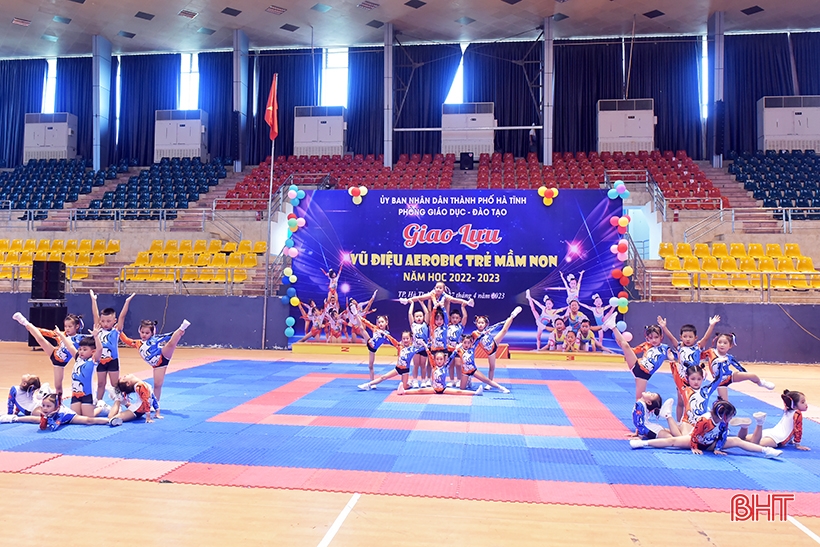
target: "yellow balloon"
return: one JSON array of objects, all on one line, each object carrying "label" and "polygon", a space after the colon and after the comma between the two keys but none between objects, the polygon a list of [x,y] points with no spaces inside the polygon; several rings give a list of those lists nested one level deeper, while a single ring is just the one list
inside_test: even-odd
[{"label": "yellow balloon", "polygon": [[618,308],[618,312],[622,314],[626,314],[628,311],[628,306],[619,306]]},{"label": "yellow balloon", "polygon": [[545,186],[540,186],[537,191],[539,196],[540,197],[544,197],[546,193],[547,189]]},{"label": "yellow balloon", "polygon": [[293,284],[297,282],[297,276],[295,275],[290,275],[289,278],[290,283]]},{"label": "yellow balloon", "polygon": [[360,186],[360,196],[364,196],[367,195],[368,191],[368,188],[365,186]]},{"label": "yellow balloon", "polygon": [[551,191],[552,189],[553,198],[555,198],[558,196],[559,192],[558,188],[552,188]]},{"label": "yellow balloon", "polygon": [[293,306],[298,306],[300,302],[299,298],[295,296],[290,298],[290,304]]},{"label": "yellow balloon", "polygon": [[620,217],[618,221],[618,225],[622,227],[626,227],[628,225],[629,221],[626,217]]},{"label": "yellow balloon", "polygon": [[354,196],[352,199],[353,203],[357,205],[361,204],[362,202],[362,197],[360,196]]},{"label": "yellow balloon", "polygon": [[289,226],[290,227],[288,229],[293,233],[297,232],[298,226]]},{"label": "yellow balloon", "polygon": [[629,277],[634,273],[634,270],[632,266],[627,266],[623,268],[622,272],[624,276]]},{"label": "yellow balloon", "polygon": [[294,274],[292,268],[288,267],[286,267],[285,269],[284,267],[283,274],[287,277],[289,277]]},{"label": "yellow balloon", "polygon": [[553,199],[548,197],[544,197],[543,200],[544,205],[547,206],[548,206],[552,205],[553,201]]}]

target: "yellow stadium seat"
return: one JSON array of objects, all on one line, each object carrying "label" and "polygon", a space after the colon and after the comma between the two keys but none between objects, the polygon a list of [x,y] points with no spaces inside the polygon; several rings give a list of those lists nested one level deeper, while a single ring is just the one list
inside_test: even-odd
[{"label": "yellow stadium seat", "polygon": [[226,264],[226,254],[219,253],[214,255],[210,265],[213,267],[224,267]]},{"label": "yellow stadium seat", "polygon": [[149,266],[154,267],[164,267],[165,263],[165,258],[163,254],[162,255],[161,250],[151,255],[151,258],[149,262]]},{"label": "yellow stadium seat", "polygon": [[232,281],[235,283],[242,283],[246,281],[248,277],[247,272],[241,269],[232,269]]},{"label": "yellow stadium seat", "polygon": [[787,275],[782,273],[771,275],[771,287],[775,289],[791,289],[792,287]]},{"label": "yellow stadium seat", "polygon": [[249,253],[253,252],[252,242],[249,240],[240,240],[237,250],[238,253]]},{"label": "yellow stadium seat", "polygon": [[669,257],[675,256],[674,247],[671,243],[667,242],[661,242],[659,246],[658,254],[660,258],[665,259]]},{"label": "yellow stadium seat", "polygon": [[258,265],[258,260],[256,255],[251,254],[249,255],[244,255],[242,265],[245,268],[256,268]]},{"label": "yellow stadium seat", "polygon": [[203,267],[211,266],[210,265],[213,258],[213,255],[205,253],[199,255],[196,262],[196,266]]},{"label": "yellow stadium seat", "polygon": [[150,273],[149,281],[156,282],[160,282],[173,281],[173,271],[166,268],[153,268]]},{"label": "yellow stadium seat", "polygon": [[785,256],[793,258],[798,258],[802,256],[799,244],[795,243],[785,243]]},{"label": "yellow stadium seat", "polygon": [[749,257],[739,259],[740,264],[739,265],[739,269],[743,272],[749,273],[757,271],[757,267],[754,259]]},{"label": "yellow stadium seat", "polygon": [[19,268],[19,278],[23,280],[32,280],[32,267],[29,263],[29,265],[21,265]]},{"label": "yellow stadium seat", "polygon": [[206,267],[206,268],[201,268],[197,282],[212,282],[214,279],[214,270]]},{"label": "yellow stadium seat", "polygon": [[765,254],[762,244],[758,243],[749,243],[748,246],[748,256],[754,258],[758,259],[766,255]]},{"label": "yellow stadium seat", "polygon": [[106,240],[100,239],[96,239],[93,244],[92,251],[92,252],[97,253],[104,253],[106,250]]},{"label": "yellow stadium seat", "polygon": [[694,250],[694,256],[703,259],[703,258],[711,256],[711,253],[708,245],[704,243],[695,243]]},{"label": "yellow stadium seat", "polygon": [[791,273],[796,271],[794,263],[792,258],[782,257],[777,261],[778,271],[781,272]]},{"label": "yellow stadium seat", "polygon": [[814,267],[812,257],[807,257],[801,256],[798,260],[797,269],[798,272],[811,273],[817,272]]},{"label": "yellow stadium seat", "polygon": [[90,253],[86,252],[82,252],[78,254],[76,266],[89,266],[91,260]]},{"label": "yellow stadium seat", "polygon": [[50,240],[42,239],[37,242],[36,249],[37,252],[41,252],[43,251],[48,252],[52,249],[51,248]]},{"label": "yellow stadium seat", "polygon": [[90,266],[103,266],[105,263],[105,257],[104,253],[95,252],[91,255]]},{"label": "yellow stadium seat", "polygon": [[736,259],[730,257],[728,258],[721,259],[720,264],[720,270],[724,272],[732,273],[739,272],[739,271]]},{"label": "yellow stadium seat", "polygon": [[65,251],[68,252],[77,252],[79,249],[78,241],[76,240],[67,240],[65,246]]},{"label": "yellow stadium seat", "polygon": [[4,253],[9,251],[10,244],[10,240],[6,239],[0,239],[0,253]]},{"label": "yellow stadium seat", "polygon": [[253,252],[257,254],[263,254],[267,252],[267,242],[263,241],[258,241],[254,243],[254,247]]},{"label": "yellow stadium seat", "polygon": [[33,261],[34,253],[31,251],[26,251],[20,254],[20,264],[25,265],[30,265]]},{"label": "yellow stadium seat", "polygon": [[697,258],[691,255],[684,257],[682,268],[683,271],[692,272],[696,272],[701,271],[699,262]]},{"label": "yellow stadium seat", "polygon": [[20,252],[10,252],[6,254],[4,263],[10,265],[16,265],[20,264]]},{"label": "yellow stadium seat", "polygon": [[188,252],[182,254],[180,258],[180,266],[183,267],[194,266],[196,262],[195,254]]},{"label": "yellow stadium seat", "polygon": [[13,274],[13,270],[12,266],[0,266],[0,279],[12,279]]},{"label": "yellow stadium seat", "polygon": [[92,241],[89,239],[84,239],[79,241],[79,252],[90,252],[92,249]]},{"label": "yellow stadium seat", "polygon": [[179,249],[178,248],[178,241],[176,240],[169,240],[165,242],[164,252],[167,254],[173,253],[177,253]]},{"label": "yellow stadium seat", "polygon": [[66,252],[63,256],[63,261],[68,267],[76,265],[77,256],[76,253],[72,252]]},{"label": "yellow stadium seat", "polygon": [[146,268],[137,268],[133,274],[132,281],[148,281],[150,277],[151,270]]},{"label": "yellow stadium seat", "polygon": [[[720,270],[717,259],[711,256],[707,256],[707,257],[703,259],[701,267],[702,271],[709,272],[717,272]],[[690,271],[690,268],[684,267],[685,270]],[[685,264],[688,258],[684,260]]]},{"label": "yellow stadium seat", "polygon": [[14,239],[16,240],[12,240],[9,249],[10,252],[22,252],[23,248],[23,240],[19,239]]},{"label": "yellow stadium seat", "polygon": [[731,243],[729,250],[729,256],[736,258],[742,258],[747,256],[746,250],[743,243]]},{"label": "yellow stadium seat", "polygon": [[797,274],[793,274],[789,276],[789,281],[793,289],[800,290],[807,290],[811,289],[811,283],[806,279],[806,275]]},{"label": "yellow stadium seat", "polygon": [[235,253],[228,256],[227,262],[227,266],[231,268],[242,268],[242,255],[240,255]]},{"label": "yellow stadium seat", "polygon": [[775,267],[774,260],[770,257],[766,256],[760,258],[758,264],[758,271],[765,273],[772,273],[777,272],[777,268]]},{"label": "yellow stadium seat", "polygon": [[182,278],[182,282],[197,282],[199,275],[199,270],[194,268],[188,268],[183,271]]},{"label": "yellow stadium seat", "polygon": [[219,253],[222,247],[222,241],[220,240],[214,239],[209,241],[208,246],[208,251],[212,254],[214,254]]},{"label": "yellow stadium seat", "polygon": [[679,271],[682,269],[680,261],[676,256],[671,257],[664,258],[664,269],[671,271]]},{"label": "yellow stadium seat", "polygon": [[36,251],[36,240],[31,239],[27,239],[24,244],[23,249],[24,252],[28,251],[32,253]]},{"label": "yellow stadium seat", "polygon": [[158,253],[162,252],[163,248],[163,241],[161,240],[153,240],[150,245],[148,251],[150,253]]},{"label": "yellow stadium seat", "polygon": [[64,240],[54,240],[51,244],[51,249],[49,249],[53,252],[64,252],[65,242]]},{"label": "yellow stadium seat", "polygon": [[753,288],[758,289],[762,288],[763,289],[768,289],[768,279],[766,275],[760,274],[749,274],[749,281]]},{"label": "yellow stadium seat", "polygon": [[750,283],[748,274],[730,274],[730,282],[732,287],[736,289],[750,290],[754,288]]},{"label": "yellow stadium seat", "polygon": [[6,257],[6,253],[2,252],[0,252],[0,265],[5,264]]},{"label": "yellow stadium seat", "polygon": [[783,256],[783,254],[780,245],[776,243],[770,243],[766,245],[766,256],[773,258],[779,258]]},{"label": "yellow stadium seat", "polygon": [[213,277],[213,282],[220,283],[224,283],[228,280],[227,271],[225,268],[219,268],[214,270]]},{"label": "yellow stadium seat", "polygon": [[221,250],[221,252],[226,253],[233,253],[237,251],[237,244],[234,242],[226,242],[223,246]]},{"label": "yellow stadium seat", "polygon": [[[728,274],[724,273],[712,273],[710,283],[713,288],[722,289],[727,289],[731,287],[729,279]],[[706,276],[700,276],[705,277]]]},{"label": "yellow stadium seat", "polygon": [[811,284],[814,289],[820,289],[820,274],[816,275],[814,275],[810,276]]},{"label": "yellow stadium seat", "polygon": [[78,280],[87,279],[89,274],[88,273],[88,267],[73,267],[68,270],[69,279],[74,280]]},{"label": "yellow stadium seat", "polygon": [[165,267],[178,267],[180,264],[180,255],[176,253],[168,255],[165,262]]},{"label": "yellow stadium seat", "polygon": [[45,251],[36,251],[34,256],[34,260],[41,261],[47,261],[49,253],[46,249]]},{"label": "yellow stadium seat", "polygon": [[50,252],[47,260],[51,262],[61,262],[63,259],[63,253],[57,252]]},{"label": "yellow stadium seat", "polygon": [[149,253],[146,251],[139,251],[133,265],[138,267],[143,266],[147,266],[149,262]]},{"label": "yellow stadium seat", "polygon": [[686,258],[684,257],[692,256],[692,249],[690,243],[678,243],[676,246],[676,255],[681,258]]},{"label": "yellow stadium seat", "polygon": [[194,242],[193,251],[196,255],[197,254],[203,253],[207,251],[207,242],[204,240],[197,240]]},{"label": "yellow stadium seat", "polygon": [[120,250],[120,240],[109,240],[107,244],[105,254],[117,254]]},{"label": "yellow stadium seat", "polygon": [[727,249],[726,244],[721,242],[712,243],[711,254],[716,258],[724,258],[729,256]]},{"label": "yellow stadium seat", "polygon": [[191,240],[183,240],[179,241],[179,249],[178,247],[179,252],[183,253],[187,253],[192,252],[192,244]]}]

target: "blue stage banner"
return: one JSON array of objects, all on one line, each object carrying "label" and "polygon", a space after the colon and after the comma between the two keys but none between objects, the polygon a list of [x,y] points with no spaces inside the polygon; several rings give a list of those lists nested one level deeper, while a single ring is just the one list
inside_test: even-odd
[{"label": "blue stage banner", "polygon": [[[376,293],[372,308],[378,311],[367,318],[374,322],[377,315],[388,315],[392,334],[397,336],[408,327],[407,307],[398,301],[431,291],[436,283],[444,281],[451,296],[474,300],[474,307],[467,308],[469,332],[477,315],[487,315],[491,323],[504,320],[517,305],[523,308],[504,341],[513,349],[532,350],[545,346],[549,332],[543,330],[558,309],[566,308],[570,300],[577,298],[592,325],[603,323],[603,316],[610,311],[609,300],[623,289],[610,272],[622,266],[610,249],[621,238],[609,219],[622,214],[621,200],[610,200],[603,190],[561,190],[551,206],[546,206],[535,190],[479,190],[369,191],[356,206],[347,192],[336,190],[307,191],[294,213],[306,223],[291,236],[298,254],[291,265],[297,280],[292,287],[305,307],[312,301],[321,309],[328,298],[337,298],[342,311],[351,298],[363,305]],[[290,343],[299,340],[306,333],[299,309],[293,307],[291,315],[298,319]],[[334,281],[325,273],[331,270],[338,275]],[[614,347],[609,333],[605,345]]]}]

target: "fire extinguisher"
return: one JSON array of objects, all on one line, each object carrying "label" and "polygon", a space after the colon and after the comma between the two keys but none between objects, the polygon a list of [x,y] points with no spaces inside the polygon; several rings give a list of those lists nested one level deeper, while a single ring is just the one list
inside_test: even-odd
[{"label": "fire extinguisher", "polygon": [[679,212],[676,208],[673,213],[673,222],[678,222],[679,220]]}]

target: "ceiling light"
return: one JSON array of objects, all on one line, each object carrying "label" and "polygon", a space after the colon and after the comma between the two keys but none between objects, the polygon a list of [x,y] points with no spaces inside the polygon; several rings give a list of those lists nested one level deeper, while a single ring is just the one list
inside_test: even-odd
[{"label": "ceiling light", "polygon": [[281,7],[273,5],[272,5],[265,9],[265,11],[277,15],[281,15],[287,11],[286,8]]},{"label": "ceiling light", "polygon": [[29,20],[24,19],[20,18],[14,18],[11,23],[19,26],[28,27],[31,23],[31,21]]},{"label": "ceiling light", "polygon": [[357,5],[357,8],[368,10],[371,10],[376,8],[379,7],[379,4],[367,0],[362,2]]},{"label": "ceiling light", "polygon": [[193,19],[197,17],[199,13],[188,10],[181,10],[178,14],[178,15],[189,19]]}]

